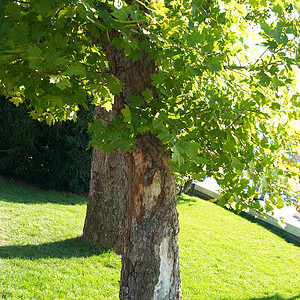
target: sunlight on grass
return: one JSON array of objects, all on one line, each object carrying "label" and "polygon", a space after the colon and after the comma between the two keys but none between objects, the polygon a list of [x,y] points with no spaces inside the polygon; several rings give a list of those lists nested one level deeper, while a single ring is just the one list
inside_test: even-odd
[{"label": "sunlight on grass", "polygon": [[266,229],[214,204],[192,197],[185,196],[179,203],[178,209],[180,214],[179,218],[181,226],[180,241],[180,258],[183,286],[183,295],[185,299],[300,299],[300,270],[299,266],[300,248]]},{"label": "sunlight on grass", "polygon": [[[86,207],[86,199],[75,196],[43,191],[35,188],[27,188],[0,179],[0,240],[4,240],[0,249],[0,299],[118,299],[118,284],[121,266],[120,257],[116,254],[92,247],[81,239]],[[263,227],[215,205],[194,197],[182,196],[178,206],[181,229],[179,238],[180,248],[180,258],[183,286],[183,299],[247,299],[251,300],[266,299],[291,300],[300,298],[300,271],[299,267],[300,247]]]},{"label": "sunlight on grass", "polygon": [[7,299],[117,299],[119,274],[121,265],[119,256],[113,253],[94,248],[80,239],[84,222],[86,207],[86,200],[75,196],[71,196],[29,188],[23,188],[0,180],[0,196],[2,237],[4,244],[0,249],[1,264],[0,269],[0,298]]}]

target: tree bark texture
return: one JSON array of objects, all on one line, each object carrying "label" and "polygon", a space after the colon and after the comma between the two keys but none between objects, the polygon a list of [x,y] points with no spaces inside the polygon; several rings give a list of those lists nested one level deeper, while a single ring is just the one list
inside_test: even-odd
[{"label": "tree bark texture", "polygon": [[[89,192],[86,217],[83,232],[83,238],[89,240],[94,245],[105,249],[109,249],[119,254],[122,254],[123,234],[122,236],[123,225],[125,190],[126,175],[125,170],[124,150],[117,150],[112,153],[106,154],[103,150],[93,147],[91,170],[90,188]],[[114,111],[107,112],[104,108],[95,107],[95,119],[100,119],[105,125],[113,119]]]},{"label": "tree bark texture", "polygon": [[[169,163],[171,156],[170,152],[166,152],[164,147],[159,140],[151,134],[147,133],[137,137],[137,143],[130,153],[126,152],[124,156],[126,173],[125,209],[121,280],[120,281],[120,300],[146,300],[150,299],[171,300],[181,299],[181,282],[179,266],[179,257],[177,237],[179,230],[175,182]],[[143,91],[150,89],[156,98],[155,88],[151,84],[151,74],[156,73],[157,69],[154,61],[148,60],[147,52],[141,51],[141,58],[135,62],[126,58],[123,49],[118,50],[107,42],[106,47],[106,54],[111,72],[125,84],[120,95],[115,96],[114,110],[116,114],[120,114],[125,104],[130,105],[130,96],[141,96]],[[117,32],[113,32],[110,38],[119,37]],[[142,39],[141,35],[134,38]]]},{"label": "tree bark texture", "polygon": [[177,237],[179,230],[176,195],[175,180],[168,162],[171,157],[159,140],[150,134],[145,134],[138,138],[138,142],[131,153],[125,153],[127,181],[126,190],[124,244],[122,259],[122,266],[120,286],[120,299],[145,300],[151,299],[160,300],[170,300],[181,299],[181,283],[179,265],[179,254]]},{"label": "tree bark texture", "polygon": [[[83,236],[92,241],[96,245],[111,249],[119,253],[120,247],[119,237],[123,236],[122,266],[119,297],[123,300],[146,300],[150,299],[169,300],[181,299],[181,282],[179,266],[179,255],[177,238],[179,230],[176,195],[175,180],[168,162],[172,154],[166,150],[159,140],[150,133],[146,133],[137,137],[137,143],[131,152],[116,151],[108,156],[101,150],[94,148],[93,153],[89,199]],[[150,89],[156,98],[155,89],[151,84],[151,75],[157,71],[155,62],[148,60],[147,52],[141,51],[141,58],[135,62],[125,57],[124,49],[119,50],[109,44],[114,37],[120,37],[119,32],[110,32],[110,37],[104,47],[108,61],[110,72],[125,84],[120,94],[115,96],[114,100],[113,111],[108,113],[98,108],[97,115],[109,122],[115,115],[122,115],[122,110],[126,105],[130,105],[130,96],[141,96],[143,91]],[[144,37],[134,36],[139,39]]]}]

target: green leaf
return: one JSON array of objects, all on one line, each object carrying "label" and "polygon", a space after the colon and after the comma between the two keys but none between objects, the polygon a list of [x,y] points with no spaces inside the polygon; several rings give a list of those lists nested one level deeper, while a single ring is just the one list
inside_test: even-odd
[{"label": "green leaf", "polygon": [[124,122],[128,122],[127,123],[131,122],[131,112],[128,106],[126,104],[124,109],[122,109],[122,113],[124,118]]},{"label": "green leaf", "polygon": [[[6,4],[5,9],[6,14],[10,15],[10,17],[16,20],[20,19],[21,15],[21,6],[16,3],[17,2],[12,1],[8,1],[8,4]],[[1,1],[0,4],[0,9],[2,6],[2,9],[4,4],[3,2],[5,1]]]},{"label": "green leaf", "polygon": [[70,83],[69,79],[65,78],[61,78],[61,80],[60,80],[55,84],[62,90],[63,90],[67,87],[71,87],[71,83]]},{"label": "green leaf", "polygon": [[125,54],[127,58],[128,56],[128,59],[132,59],[133,61],[134,62],[138,60],[141,56],[141,54],[139,49],[134,49],[130,46],[126,46],[125,49]]},{"label": "green leaf", "polygon": [[28,48],[26,52],[26,58],[31,59],[41,58],[41,55],[42,51],[39,47],[35,46],[32,46],[28,47]]},{"label": "green leaf", "polygon": [[42,15],[50,11],[51,7],[51,1],[47,0],[34,0],[36,1],[32,1],[32,11]]},{"label": "green leaf", "polygon": [[229,199],[228,195],[223,195],[223,196],[219,198],[217,204],[218,206],[222,206],[226,205],[229,201]]},{"label": "green leaf", "polygon": [[82,63],[76,62],[72,64],[71,65],[71,66],[62,74],[71,76],[73,75],[77,75],[81,77],[85,77],[86,75],[86,70],[85,66]]},{"label": "green leaf", "polygon": [[155,87],[155,85],[159,85],[163,83],[165,79],[163,72],[159,71],[158,74],[151,74],[151,77],[153,81],[152,83]]},{"label": "green leaf", "polygon": [[64,102],[62,98],[58,96],[49,94],[46,95],[42,97],[43,100],[49,102],[47,103],[51,103],[51,105],[59,107],[63,107],[64,106]]},{"label": "green leaf", "polygon": [[101,144],[100,146],[106,154],[108,154],[114,151],[114,146],[109,143],[104,143],[106,144]]},{"label": "green leaf", "polygon": [[273,79],[264,72],[265,71],[260,71],[258,74],[260,81],[260,83],[264,86],[268,86],[269,84],[272,80]]},{"label": "green leaf", "polygon": [[217,72],[221,70],[222,70],[222,65],[220,63],[216,64],[217,63],[212,63],[210,66],[210,71],[213,73]]},{"label": "green leaf", "polygon": [[138,107],[144,104],[144,99],[141,97],[137,97],[133,95],[130,98],[130,106],[133,107]]},{"label": "green leaf", "polygon": [[148,100],[152,98],[153,96],[153,94],[151,90],[147,88],[146,90],[142,92],[142,94],[146,100]]},{"label": "green leaf", "polygon": [[111,43],[112,46],[115,46],[118,50],[122,49],[125,45],[124,41],[122,40],[124,39],[118,38],[114,38]]},{"label": "green leaf", "polygon": [[67,8],[69,9],[64,9],[60,11],[58,15],[58,19],[61,19],[59,18],[64,17],[69,18],[74,16],[75,12],[73,8]]},{"label": "green leaf", "polygon": [[111,94],[116,95],[120,94],[122,91],[122,87],[125,85],[120,80],[113,76],[106,76],[107,87],[111,93]]},{"label": "green leaf", "polygon": [[173,152],[172,159],[180,168],[184,162],[184,158],[182,156],[180,152],[180,149],[176,146],[173,147]]},{"label": "green leaf", "polygon": [[21,103],[23,103],[23,101],[21,97],[13,97],[9,100],[13,103],[18,107],[20,104]]},{"label": "green leaf", "polygon": [[[109,26],[113,23],[113,19],[109,13],[108,14],[107,10],[99,10],[101,9],[97,10],[97,14],[98,14],[100,21],[102,18],[103,22],[99,22],[95,23],[100,25],[99,27],[103,27],[104,26],[99,24],[106,22],[105,23],[109,25]],[[110,28],[106,25],[105,24],[104,28],[107,27],[107,29]],[[97,25],[95,25],[97,26],[99,26]]]},{"label": "green leaf", "polygon": [[71,85],[70,80],[65,77],[59,76],[59,75],[57,76],[51,76],[50,79],[50,83],[56,84],[56,86],[60,88],[62,90],[63,90],[67,87],[70,87]]},{"label": "green leaf", "polygon": [[240,162],[238,158],[234,157],[233,156],[231,166],[237,170],[241,169],[240,168]]},{"label": "green leaf", "polygon": [[30,45],[24,54],[24,57],[29,60],[29,65],[31,69],[40,69],[43,65],[42,55],[42,51],[39,47],[35,46],[31,46]]},{"label": "green leaf", "polygon": [[281,109],[281,105],[278,103],[274,102],[271,104],[271,108],[274,110],[280,110]]}]

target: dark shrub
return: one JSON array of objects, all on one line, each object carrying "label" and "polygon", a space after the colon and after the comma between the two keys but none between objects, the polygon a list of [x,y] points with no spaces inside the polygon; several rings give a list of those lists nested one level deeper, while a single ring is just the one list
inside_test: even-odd
[{"label": "dark shrub", "polygon": [[93,119],[93,108],[89,111],[79,110],[77,122],[69,121],[49,126],[45,123],[34,120],[29,116],[28,110],[25,103],[17,107],[2,96],[0,96],[0,173],[5,176],[16,177],[30,183],[38,185],[44,188],[60,190],[80,194],[88,191],[90,174],[91,156],[91,150],[86,151],[89,138],[87,131],[88,123]]}]

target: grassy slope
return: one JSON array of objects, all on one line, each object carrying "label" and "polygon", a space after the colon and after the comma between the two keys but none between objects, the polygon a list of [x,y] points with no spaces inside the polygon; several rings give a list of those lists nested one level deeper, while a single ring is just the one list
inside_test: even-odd
[{"label": "grassy slope", "polygon": [[[87,200],[73,196],[66,196],[56,193],[27,188],[0,180],[0,239],[4,240],[0,252],[0,299],[27,299],[117,299],[120,267],[120,257],[112,253],[93,248],[79,240],[82,230]],[[300,299],[300,269],[299,264],[300,248],[261,226],[205,201],[186,196],[179,200],[179,207],[181,230],[179,238],[184,299]]]},{"label": "grassy slope", "polygon": [[283,238],[261,226],[210,203],[190,197],[185,197],[186,201],[179,201],[180,222],[182,230],[180,236],[181,265],[184,297],[186,299],[300,299],[300,247],[293,243],[289,243]]},{"label": "grassy slope", "polygon": [[5,299],[116,299],[118,294],[118,286],[120,262],[119,255],[95,249],[84,243],[78,238],[82,232],[86,207],[86,200],[75,196],[63,196],[57,193],[46,192],[30,188],[21,188],[12,184],[0,181],[0,213],[2,220],[2,239],[4,239],[4,247],[0,248],[0,294]]}]

